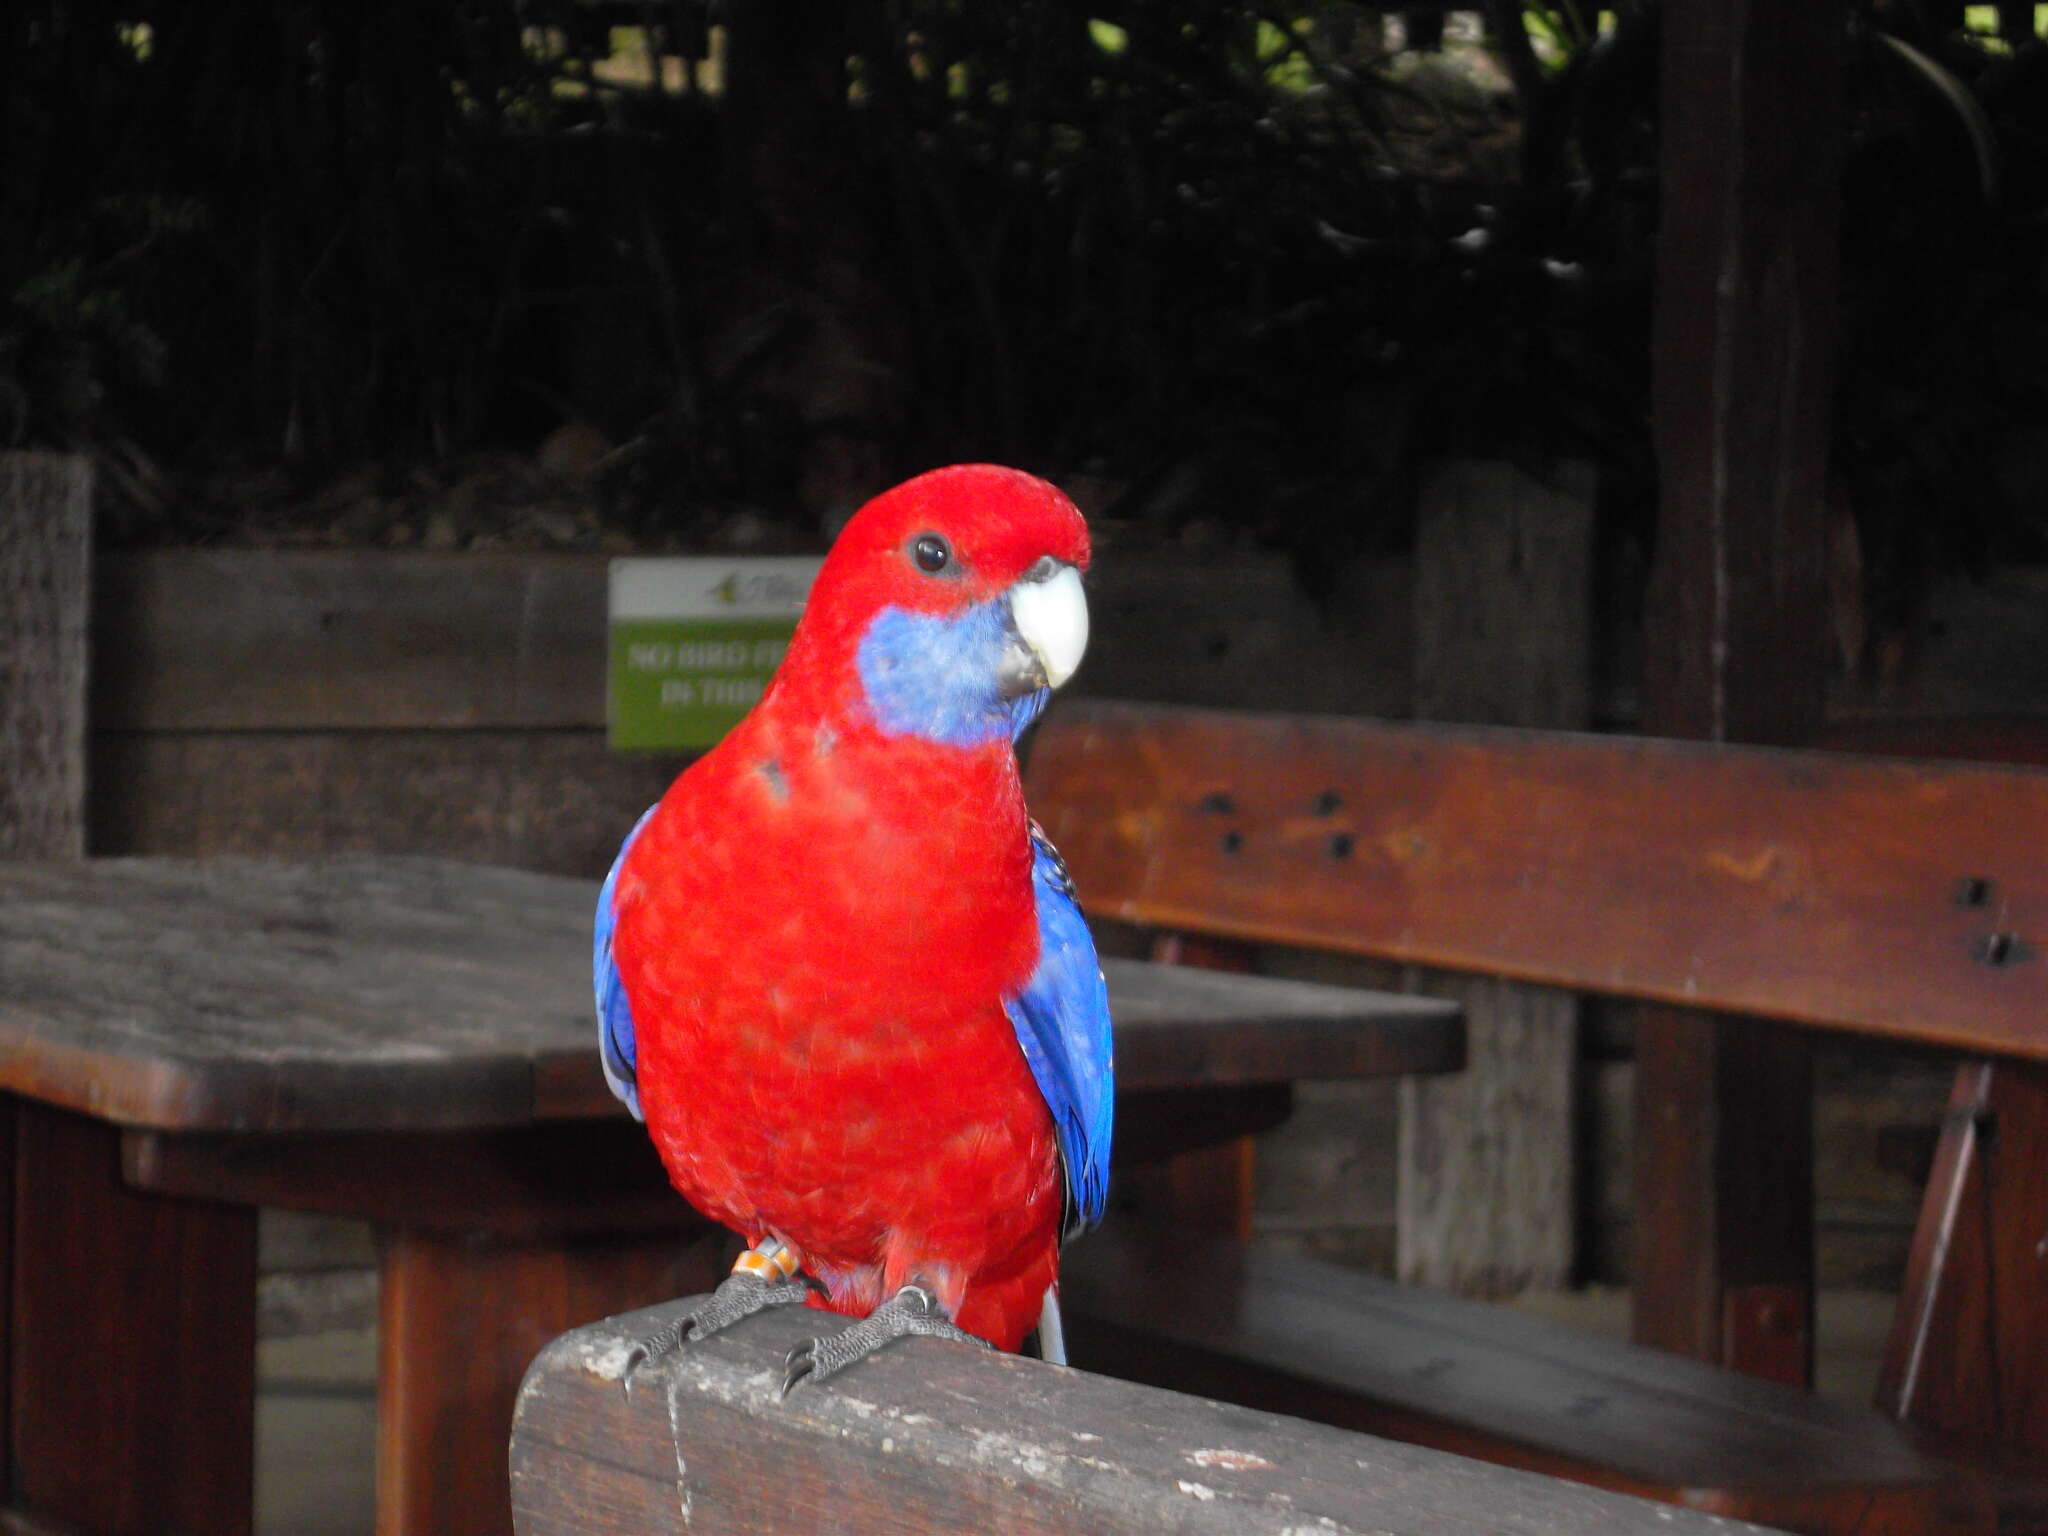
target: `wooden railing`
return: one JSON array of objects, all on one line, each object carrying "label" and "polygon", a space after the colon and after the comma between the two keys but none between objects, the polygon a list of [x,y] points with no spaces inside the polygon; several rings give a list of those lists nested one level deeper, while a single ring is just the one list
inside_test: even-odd
[{"label": "wooden railing", "polygon": [[694,1298],[582,1328],[557,1339],[535,1362],[522,1389],[511,1449],[514,1521],[519,1536],[608,1536],[685,1529],[697,1536],[766,1531],[971,1532],[1098,1536],[1111,1532],[1312,1533],[1321,1536],[1374,1532],[1603,1536],[1757,1529],[1416,1447],[953,1344],[921,1339],[893,1347],[830,1383],[779,1395],[783,1357],[793,1343],[844,1321],[796,1307],[763,1314],[626,1378],[630,1345],[694,1303]]}]

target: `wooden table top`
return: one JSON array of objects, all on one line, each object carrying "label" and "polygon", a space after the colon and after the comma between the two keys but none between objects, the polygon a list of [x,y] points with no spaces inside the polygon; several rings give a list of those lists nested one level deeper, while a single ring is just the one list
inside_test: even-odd
[{"label": "wooden table top", "polygon": [[[441,860],[369,856],[307,861],[104,859],[65,863],[0,863],[0,1088],[121,1124],[168,1130],[331,1131],[510,1126],[620,1112],[598,1070],[588,973],[595,882]],[[1451,1071],[1463,1065],[1464,1023],[1455,1003],[1403,995],[1115,960],[1105,965],[1116,1023],[1119,1084],[1135,1089]]]}]

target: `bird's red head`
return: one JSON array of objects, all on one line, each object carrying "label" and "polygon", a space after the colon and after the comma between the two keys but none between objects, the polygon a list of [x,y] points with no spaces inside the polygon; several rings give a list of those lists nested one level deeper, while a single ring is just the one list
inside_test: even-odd
[{"label": "bird's red head", "polygon": [[914,478],[870,501],[846,524],[814,585],[774,696],[812,712],[873,720],[886,732],[954,742],[977,742],[1021,728],[1078,663],[1087,640],[1087,614],[1078,576],[1091,559],[1088,531],[1078,508],[1053,485],[1017,470],[977,463],[938,469]]},{"label": "bird's red head", "polygon": [[1043,558],[1085,571],[1091,555],[1086,521],[1068,497],[1050,483],[1024,472],[996,465],[968,464],[936,469],[910,479],[868,502],[847,524],[837,540],[814,589],[813,599],[867,614],[886,605],[927,613],[949,613],[991,598],[1014,585]]}]

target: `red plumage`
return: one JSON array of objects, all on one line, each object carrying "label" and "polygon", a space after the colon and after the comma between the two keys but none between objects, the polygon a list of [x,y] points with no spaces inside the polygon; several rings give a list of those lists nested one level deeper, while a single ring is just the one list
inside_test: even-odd
[{"label": "red plumage", "polygon": [[[925,475],[872,502],[848,525],[821,572],[786,660],[755,711],[677,780],[630,847],[616,877],[613,953],[632,1008],[640,1098],[650,1132],[677,1189],[703,1212],[755,1242],[772,1235],[796,1248],[832,1310],[863,1315],[911,1280],[926,1284],[961,1328],[1013,1350],[1034,1324],[1056,1268],[1063,1185],[1053,1124],[1002,1004],[1029,978],[1039,956],[1026,813],[1009,739],[960,746],[882,730],[867,704],[854,655],[867,624],[884,606],[942,615],[991,598],[1044,555],[1085,567],[1089,545],[1079,513],[1052,487],[1016,472],[972,465]],[[902,550],[925,531],[950,540],[963,574],[952,582],[922,581]]]}]

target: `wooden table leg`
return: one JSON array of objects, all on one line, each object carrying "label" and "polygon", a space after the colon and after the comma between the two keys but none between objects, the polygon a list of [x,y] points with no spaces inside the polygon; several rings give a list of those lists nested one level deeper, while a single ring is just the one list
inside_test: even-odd
[{"label": "wooden table leg", "polygon": [[1250,1237],[1256,1134],[1284,1122],[1292,1112],[1292,1084],[1279,1083],[1124,1092],[1119,1096],[1113,1203],[1116,1221],[1128,1220],[1161,1229],[1244,1240]]},{"label": "wooden table leg", "polygon": [[723,1233],[705,1232],[626,1237],[503,1237],[399,1227],[382,1232],[378,1394],[377,1536],[511,1536],[507,1446],[519,1385],[533,1357],[559,1333],[607,1315],[713,1288],[729,1260]]},{"label": "wooden table leg", "polygon": [[256,1223],[254,1208],[137,1192],[122,1183],[120,1131],[94,1120],[22,1100],[14,1104],[14,1262],[9,1324],[12,1370],[10,1503],[30,1521],[111,1536],[247,1536],[253,1527]]},{"label": "wooden table leg", "polygon": [[731,1258],[726,1235],[703,1224],[671,1188],[643,1128],[620,1116],[599,1121],[466,1131],[261,1136],[132,1132],[126,1137],[125,1172],[130,1185],[165,1195],[232,1192],[242,1202],[340,1214],[372,1221],[380,1235],[381,1265],[377,1528],[381,1536],[481,1536],[510,1532],[507,1442],[518,1388],[531,1358],[557,1334],[607,1315],[713,1288]]}]

